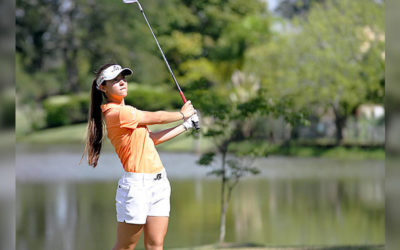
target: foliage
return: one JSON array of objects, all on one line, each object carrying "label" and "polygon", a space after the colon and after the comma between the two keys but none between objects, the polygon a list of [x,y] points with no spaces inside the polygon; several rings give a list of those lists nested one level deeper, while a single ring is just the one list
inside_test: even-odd
[{"label": "foliage", "polygon": [[320,3],[327,0],[281,0],[276,10],[276,12],[286,18],[290,18],[290,19],[296,16],[302,16],[306,15],[315,4]]},{"label": "foliage", "polygon": [[48,127],[53,127],[72,124],[86,121],[89,107],[89,98],[85,93],[80,95],[65,95],[53,96],[47,99],[43,103],[43,107],[46,113],[46,122]]},{"label": "foliage", "polygon": [[197,162],[197,164],[205,166],[209,166],[213,161],[215,156],[215,153],[213,152],[210,152],[203,154]]},{"label": "foliage", "polygon": [[46,71],[37,71],[30,73],[25,70],[22,62],[21,55],[17,53],[16,58],[16,87],[17,105],[30,105],[39,103],[48,96],[54,95],[57,93],[61,93],[63,87],[60,83],[62,80],[62,75],[63,73],[62,68],[53,69]]},{"label": "foliage", "polygon": [[234,157],[230,156],[230,157],[226,162],[228,168],[224,169],[210,165],[214,162],[215,153],[210,152],[202,155],[200,159],[197,162],[197,164],[208,167],[212,167],[212,168],[207,175],[214,175],[218,177],[223,176],[228,181],[227,186],[232,187],[232,188],[236,185],[240,178],[246,175],[256,175],[260,172],[258,168],[252,166],[253,164],[254,158],[250,157]]},{"label": "foliage", "polygon": [[[67,95],[84,91],[89,91],[94,69],[106,62],[117,62],[125,66],[134,66],[134,76],[129,81],[145,83],[150,86],[171,86],[172,82],[153,39],[138,9],[133,5],[127,6],[119,2],[101,1],[72,1],[62,0],[52,1],[42,0],[36,1],[18,0],[16,12],[17,58],[17,93],[20,105],[34,102],[40,105],[47,97],[55,95]],[[244,51],[249,47],[268,38],[269,19],[264,2],[256,0],[248,1],[240,0],[222,1],[167,1],[150,0],[143,3],[143,7],[177,78],[185,91],[193,89],[198,82],[203,81],[209,86],[215,86],[215,96],[221,92],[234,71],[242,64]],[[137,89],[138,93],[130,92],[127,101],[143,109],[153,110],[179,107],[176,97],[162,97],[159,92],[151,95],[149,90]],[[71,122],[59,117],[58,125]],[[188,98],[193,100],[197,96],[189,91]],[[170,107],[167,103],[174,103]]]},{"label": "foliage", "polygon": [[[209,173],[220,178],[222,183],[221,192],[221,220],[219,241],[223,243],[225,235],[225,218],[230,199],[234,188],[241,178],[247,174],[258,174],[260,171],[252,166],[252,159],[248,156],[257,156],[261,151],[255,150],[236,157],[228,156],[229,147],[234,143],[245,139],[251,136],[252,119],[260,115],[272,114],[277,117],[282,116],[289,122],[295,123],[302,120],[303,114],[295,109],[292,105],[291,99],[276,100],[275,103],[265,99],[262,95],[263,91],[260,87],[259,80],[255,77],[248,76],[237,70],[232,77],[231,82],[227,83],[227,91],[223,93],[215,91],[204,91],[207,86],[204,82],[195,86],[199,89],[192,90],[195,94],[198,107],[202,110],[202,116],[207,117],[203,121],[201,132],[206,138],[211,138],[217,151],[208,152],[202,155],[197,163],[208,166],[213,166]],[[220,167],[211,165],[215,160],[216,154],[221,157]]]},{"label": "foliage", "polygon": [[[119,63],[125,66],[133,66],[140,59],[140,67],[133,80],[144,80],[152,84],[166,81],[167,72],[160,57],[151,56],[156,52],[153,40],[142,17],[135,12],[133,6],[129,8],[120,2],[111,1],[84,1],[80,0],[72,1],[61,0],[53,1],[42,0],[34,1],[18,0],[16,12],[16,33],[17,39],[16,50],[20,60],[16,63],[23,73],[31,75],[41,72],[46,75],[54,70],[58,71],[58,79],[53,83],[59,87],[50,95],[89,90],[93,71],[103,64],[108,62]],[[159,74],[147,74],[147,79],[143,77],[142,68],[146,69],[147,73],[157,69]],[[20,87],[18,93],[23,96],[28,91]],[[30,84],[36,87],[40,86],[40,81],[35,81]],[[17,78],[17,86],[23,85]],[[46,92],[38,98],[46,97]],[[155,0],[149,3],[154,4]]]},{"label": "foliage", "polygon": [[160,87],[156,88],[150,86],[146,86],[135,84],[129,84],[127,97],[125,99],[126,104],[134,106],[139,109],[151,111],[155,111],[165,109],[179,109],[182,105],[182,101],[176,90],[172,90],[166,87],[164,88]]},{"label": "foliage", "polygon": [[44,111],[41,107],[38,107],[34,104],[27,104],[21,105],[15,110],[15,123],[16,135],[19,136],[28,134],[32,132],[46,127],[46,115]]},{"label": "foliage", "polygon": [[[301,123],[307,123],[307,118],[318,109],[335,109],[338,132],[343,128],[345,119],[362,102],[382,102],[384,90],[384,47],[383,2],[370,0],[360,1],[296,1],[282,1],[290,4],[305,3],[298,8],[306,11],[307,15],[290,15],[290,20],[273,19],[267,11],[265,0],[207,0],[203,1],[185,0],[162,1],[158,0],[148,0],[142,5],[173,70],[186,95],[200,112],[202,119],[202,135],[212,140],[217,149],[202,156],[200,162],[207,165],[214,163],[217,155],[222,157],[220,168],[215,168],[209,173],[219,176],[222,182],[221,213],[224,217],[234,184],[246,173],[258,174],[249,162],[240,162],[248,156],[265,155],[263,150],[241,151],[245,155],[228,157],[229,148],[234,144],[252,138],[254,129],[259,126],[258,117],[273,117],[283,119],[292,126]],[[126,102],[144,110],[180,108],[179,96],[174,92],[172,82],[152,36],[138,9],[133,5],[128,6],[117,1],[17,0],[16,18],[17,30],[17,104],[22,106],[32,102],[36,105],[43,104],[49,127],[85,121],[83,103],[87,103],[88,97],[80,99],[79,93],[89,91],[94,69],[104,63],[111,62],[133,67],[135,73],[129,81],[146,84],[141,86],[131,84]],[[225,225],[221,218],[221,227]]]},{"label": "foliage", "polygon": [[342,132],[346,119],[360,104],[368,102],[382,103],[384,94],[384,6],[381,2],[369,1],[327,1],[323,3],[313,5],[306,18],[300,17],[295,18],[285,33],[265,44],[251,48],[246,55],[245,73],[254,74],[260,77],[261,84],[266,91],[266,96],[272,100],[292,97],[293,106],[300,108],[305,108],[310,112],[314,112],[318,109],[333,108],[336,117],[337,139],[339,143],[342,139]]},{"label": "foliage", "polygon": [[[221,67],[219,88],[207,79],[201,78],[190,86],[202,115],[209,118],[203,124],[202,132],[204,136],[211,137],[222,159],[220,168],[215,168],[209,173],[220,177],[222,181],[222,215],[229,201],[229,197],[224,190],[234,188],[228,182],[234,177],[230,174],[232,165],[226,162],[228,150],[231,144],[249,138],[252,125],[252,119],[260,115],[271,115],[277,118],[282,116],[289,124],[307,123],[306,119],[314,109],[332,107],[336,109],[339,132],[343,128],[344,120],[358,105],[366,100],[369,86],[380,84],[379,77],[383,77],[383,67],[373,70],[365,67],[365,53],[369,54],[370,50],[362,51],[363,35],[358,35],[370,23],[370,19],[378,21],[372,33],[379,38],[380,21],[382,17],[381,6],[371,2],[358,2],[338,1],[314,6],[306,19],[296,19],[289,31],[285,34],[266,41],[262,38],[252,42],[251,46],[236,54],[231,51],[230,66]],[[210,152],[200,158],[199,163],[212,164],[215,155]],[[382,46],[376,39],[369,42],[369,49],[375,45],[379,52]],[[370,54],[378,61],[382,62],[378,52]],[[220,240],[224,239],[222,222]],[[232,78],[226,81],[227,74]],[[370,77],[363,77],[363,73]],[[224,92],[220,89],[224,85]],[[255,153],[266,154],[259,151]]]}]

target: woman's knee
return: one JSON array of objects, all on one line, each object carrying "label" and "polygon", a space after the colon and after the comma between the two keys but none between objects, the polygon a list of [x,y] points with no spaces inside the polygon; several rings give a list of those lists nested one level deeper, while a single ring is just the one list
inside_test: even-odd
[{"label": "woman's knee", "polygon": [[136,245],[136,243],[129,243],[121,244],[117,242],[113,248],[112,250],[134,250]]},{"label": "woman's knee", "polygon": [[164,241],[165,240],[161,237],[157,238],[149,238],[145,239],[145,245],[146,249],[162,249]]}]

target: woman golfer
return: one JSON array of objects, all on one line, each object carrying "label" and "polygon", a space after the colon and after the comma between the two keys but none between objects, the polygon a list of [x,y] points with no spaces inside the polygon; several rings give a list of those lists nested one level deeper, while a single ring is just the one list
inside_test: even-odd
[{"label": "woman golfer", "polygon": [[[117,240],[113,250],[122,249],[134,249],[138,241],[142,231],[144,231],[144,240],[146,249],[162,249],[165,235],[167,231],[170,208],[170,195],[171,189],[165,170],[157,152],[155,145],[168,141],[192,127],[192,119],[198,119],[193,106],[190,101],[186,102],[179,112],[168,112],[164,111],[150,112],[139,110],[124,103],[124,99],[127,95],[128,84],[124,77],[132,74],[132,70],[115,64],[108,64],[103,66],[96,72],[96,76],[92,83],[90,111],[88,125],[88,136],[85,149],[88,153],[88,164],[96,168],[102,144],[103,130],[102,122],[104,118],[107,131],[107,135],[120,159],[125,172],[118,182],[118,187],[116,192],[117,234]],[[171,123],[180,120],[184,120],[181,125],[158,132],[150,132],[146,125]]]}]

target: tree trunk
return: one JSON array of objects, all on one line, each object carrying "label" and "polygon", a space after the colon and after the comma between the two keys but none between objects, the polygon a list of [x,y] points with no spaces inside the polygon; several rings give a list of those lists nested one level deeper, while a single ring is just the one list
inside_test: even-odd
[{"label": "tree trunk", "polygon": [[344,125],[343,118],[339,117],[336,117],[335,121],[336,131],[336,145],[338,145],[342,144],[343,140],[343,129]]},{"label": "tree trunk", "polygon": [[222,176],[221,195],[221,209],[220,224],[220,228],[219,243],[223,243],[225,238],[226,226],[225,228],[226,222],[226,218],[227,204],[225,196],[225,188],[227,179],[226,178],[226,172],[225,168],[226,158],[226,153],[228,152],[223,152],[222,155],[222,172],[223,170]]},{"label": "tree trunk", "polygon": [[64,52],[64,57],[66,65],[67,79],[69,86],[68,90],[74,93],[76,93],[79,91],[78,80],[77,58],[77,50],[75,49],[66,50]]},{"label": "tree trunk", "polygon": [[67,20],[69,24],[65,33],[64,40],[63,53],[66,70],[67,82],[68,86],[66,90],[69,92],[76,93],[80,90],[78,85],[79,81],[78,72],[78,49],[80,46],[78,40],[79,39],[75,32],[75,26],[80,25],[74,21],[74,17],[78,10],[76,5],[72,5],[74,6],[61,14],[63,19]]},{"label": "tree trunk", "polygon": [[222,203],[221,215],[220,222],[220,230],[219,243],[223,243],[225,238],[226,228],[226,214],[228,203],[224,200]]},{"label": "tree trunk", "polygon": [[334,107],[333,108],[335,114],[335,118],[336,136],[336,145],[341,145],[343,141],[343,129],[345,125],[346,117],[346,116],[340,114],[340,112],[338,108]]}]

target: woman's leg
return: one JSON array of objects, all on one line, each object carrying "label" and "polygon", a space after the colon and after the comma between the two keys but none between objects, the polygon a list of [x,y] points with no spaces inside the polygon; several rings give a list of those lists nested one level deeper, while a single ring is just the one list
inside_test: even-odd
[{"label": "woman's leg", "polygon": [[113,249],[114,250],[133,250],[138,242],[144,225],[138,224],[130,224],[123,222],[118,222],[117,231],[117,241]]},{"label": "woman's leg", "polygon": [[163,248],[163,244],[165,236],[167,231],[168,225],[168,217],[154,216],[148,216],[147,219],[146,223],[144,226],[144,234],[145,248],[148,250],[162,250]]}]

